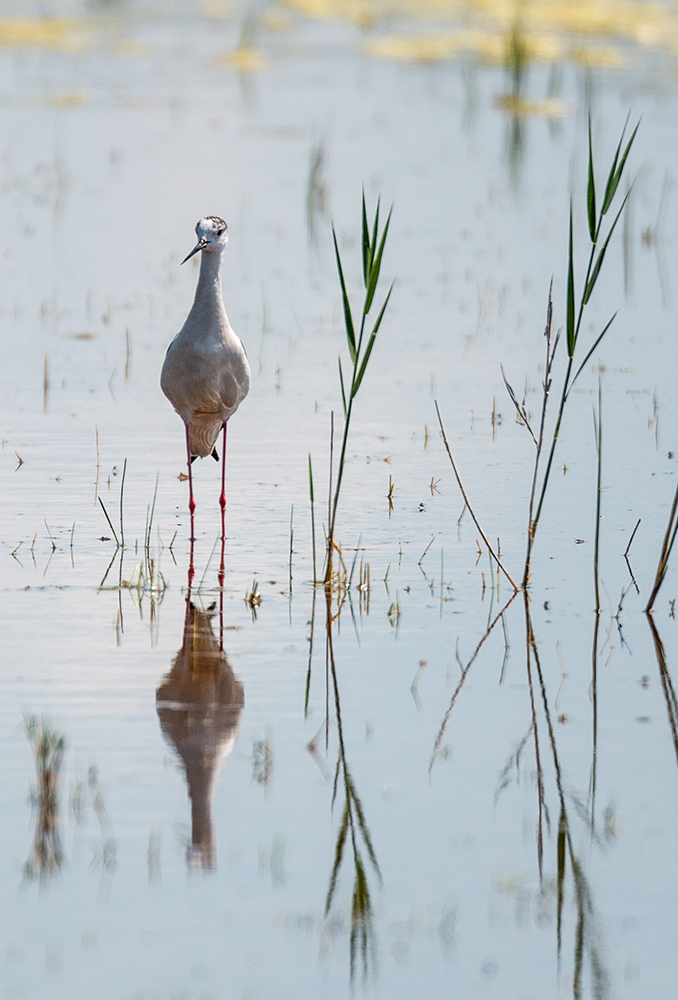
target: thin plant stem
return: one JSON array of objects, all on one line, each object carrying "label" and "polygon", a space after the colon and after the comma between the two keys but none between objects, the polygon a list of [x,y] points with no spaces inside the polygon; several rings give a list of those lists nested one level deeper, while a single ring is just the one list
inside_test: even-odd
[{"label": "thin plant stem", "polygon": [[600,534],[602,483],[602,383],[599,377],[598,408],[597,420],[594,410],[594,422],[597,456],[597,488],[596,511],[596,520],[594,540],[594,573],[595,605],[596,612],[599,616],[601,610],[600,595],[599,552]]},{"label": "thin plant stem", "polygon": [[552,315],[553,311],[552,294],[553,279],[551,279],[549,290],[546,324],[544,334],[546,342],[546,357],[539,433],[536,442],[536,451],[530,495],[528,510],[528,535],[524,574],[522,586],[526,586],[528,581],[534,532],[532,528],[534,507],[540,463],[544,440],[546,416],[552,381],[552,368],[559,340],[559,333],[552,339]]},{"label": "thin plant stem", "polygon": [[124,535],[123,512],[124,488],[125,478],[126,472],[127,460],[125,457],[123,468],[121,481],[120,498],[120,544],[124,549]]},{"label": "thin plant stem", "polygon": [[116,542],[116,549],[120,547],[120,542],[117,534],[113,526],[110,518],[101,497],[97,497],[113,535]]},{"label": "thin plant stem", "polygon": [[646,614],[651,612],[658,593],[664,580],[668,567],[669,558],[678,530],[678,488],[677,486],[672,506],[669,519],[662,546],[653,586],[648,603],[645,609]]},{"label": "thin plant stem", "polygon": [[460,490],[473,520],[484,541],[488,551],[498,567],[504,574],[516,593],[520,589],[508,571],[495,551],[480,524],[476,516],[464,487],[451,450],[446,434],[437,401],[434,402],[440,426],[444,444],[454,472]]},{"label": "thin plant stem", "polygon": [[293,521],[294,505],[291,506],[290,523],[290,532],[289,555],[289,590],[290,598],[292,595],[292,589],[293,573],[292,569],[293,557],[293,540],[294,536]]},{"label": "thin plant stem", "polygon": [[314,509],[314,490],[312,464],[311,456],[309,452],[308,457],[308,468],[309,490],[311,517],[312,545],[313,579],[313,584],[317,584],[316,545],[315,518]]}]

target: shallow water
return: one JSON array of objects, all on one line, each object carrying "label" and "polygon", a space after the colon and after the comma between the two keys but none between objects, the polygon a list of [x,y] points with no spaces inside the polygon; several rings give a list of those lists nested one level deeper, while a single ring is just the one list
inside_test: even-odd
[{"label": "shallow water", "polygon": [[[615,68],[542,53],[524,69],[521,101],[559,100],[558,117],[507,113],[508,75],[477,42],[453,58],[414,60],[412,39],[459,28],[442,4],[425,23],[406,10],[362,5],[344,20],[321,17],[328,5],[239,8],[54,4],[45,23],[5,4],[0,25],[2,273],[0,399],[3,632],[0,797],[1,970],[2,998],[199,998],[475,996],[673,997],[676,876],[675,571],[670,569],[656,606],[657,643],[643,613],[676,485],[675,221],[676,87],[671,8],[663,9],[662,46],[642,48],[660,8],[625,8],[624,32],[580,40],[615,52]],[[178,264],[192,247],[195,220],[213,212],[230,222],[223,288],[230,321],[247,347],[253,374],[251,393],[228,427],[226,580],[218,590],[219,467],[197,462],[196,603],[215,681],[194,695],[203,708],[185,723],[206,740],[197,838],[177,729],[187,594],[188,536],[182,426],[158,387],[164,351],[190,306],[198,269]],[[635,185],[584,320],[588,338],[619,313],[569,401],[533,561],[531,603],[535,648],[527,655],[524,602],[496,579],[463,503],[438,431],[434,399],[480,521],[516,576],[523,564],[533,445],[512,414],[499,365],[532,412],[538,411],[548,285],[553,275],[555,326],[565,318],[568,198],[573,195],[578,281],[585,261],[586,112],[590,106],[601,187],[627,113],[643,122],[628,163]],[[318,537],[325,517],[331,411],[339,428],[338,352],[346,352],[329,222],[336,226],[350,288],[359,299],[360,186],[370,206],[395,204],[381,279],[396,284],[355,409],[337,531],[348,565],[359,548],[352,592],[332,630],[335,676],[327,666],[324,593],[313,589],[306,456],[313,454]],[[55,802],[47,817],[36,808],[34,760],[24,721],[34,716],[66,739]],[[592,579],[597,472],[593,420],[601,378],[603,416],[601,567],[603,611],[597,633]],[[463,16],[491,42],[509,29],[497,12],[469,8]],[[348,788],[355,821],[327,907]],[[352,914],[354,884],[363,871],[370,899],[362,925]],[[535,8],[559,42],[574,38],[545,5]],[[158,478],[149,544],[153,584],[137,585],[148,564],[143,541]],[[98,497],[119,531],[122,474],[124,553],[117,551]],[[391,59],[394,36],[411,40],[404,58]],[[357,590],[360,562],[370,565],[370,590]],[[559,828],[570,839],[559,878]],[[622,556],[641,517],[629,555],[639,594]],[[553,394],[562,382],[565,354],[561,343]],[[261,604],[247,605],[255,582]]]}]

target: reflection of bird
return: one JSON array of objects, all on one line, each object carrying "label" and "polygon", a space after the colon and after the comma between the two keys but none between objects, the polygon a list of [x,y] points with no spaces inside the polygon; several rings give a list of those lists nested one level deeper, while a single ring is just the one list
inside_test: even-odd
[{"label": "reflection of bird", "polygon": [[218,461],[215,445],[221,428],[224,432],[222,463],[222,489],[220,500],[222,515],[222,537],[225,500],[224,478],[225,474],[226,423],[247,394],[250,383],[250,371],[244,348],[229,323],[223,304],[221,282],[221,259],[228,240],[226,223],[220,218],[210,216],[200,219],[195,228],[199,241],[182,263],[202,250],[199,279],[192,308],[181,330],[169,346],[161,374],[161,388],[185,423],[189,482],[189,508],[191,516],[191,539],[194,539],[194,509],[191,466],[196,457],[212,456]]},{"label": "reflection of bird", "polygon": [[184,766],[191,801],[192,823],[192,845],[188,852],[189,863],[208,870],[216,869],[216,849],[212,815],[212,797],[220,763],[230,751],[234,743],[244,703],[243,686],[235,676],[213,632],[209,613],[202,612],[189,601],[184,630],[184,642],[156,693],[156,706],[163,734],[169,744],[175,748]]}]

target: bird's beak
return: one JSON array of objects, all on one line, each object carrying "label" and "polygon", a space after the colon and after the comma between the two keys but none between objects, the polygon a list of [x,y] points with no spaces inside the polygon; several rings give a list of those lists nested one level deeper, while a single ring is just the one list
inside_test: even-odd
[{"label": "bird's beak", "polygon": [[203,237],[198,242],[192,250],[181,263],[182,265],[195,254],[203,249],[207,245],[209,241]]}]

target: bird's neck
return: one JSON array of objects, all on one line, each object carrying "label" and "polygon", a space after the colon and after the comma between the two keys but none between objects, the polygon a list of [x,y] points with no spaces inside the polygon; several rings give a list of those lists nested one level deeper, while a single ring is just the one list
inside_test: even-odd
[{"label": "bird's neck", "polygon": [[217,252],[202,252],[201,257],[200,272],[193,305],[191,312],[200,315],[205,314],[209,316],[219,315],[224,312],[221,279],[221,254]]}]

